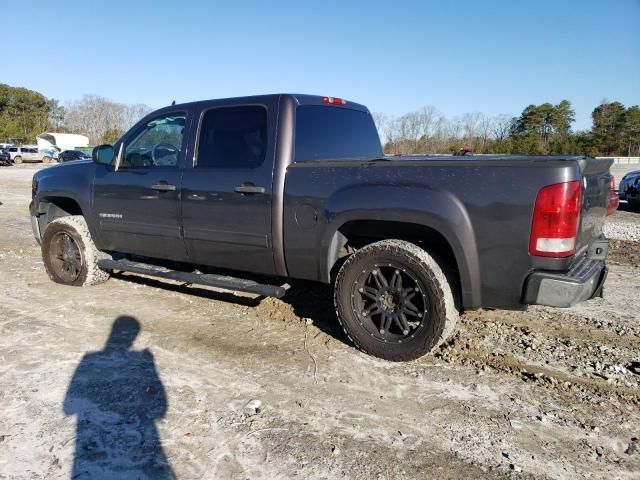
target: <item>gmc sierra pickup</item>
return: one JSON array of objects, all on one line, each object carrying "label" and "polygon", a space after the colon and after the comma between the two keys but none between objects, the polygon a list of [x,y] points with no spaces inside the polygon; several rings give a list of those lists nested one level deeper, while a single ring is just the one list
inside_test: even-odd
[{"label": "gmc sierra pickup", "polygon": [[112,271],[125,271],[267,295],[283,296],[285,278],[304,279],[334,284],[336,315],[353,344],[370,354],[390,360],[410,360],[429,352],[453,333],[459,310],[483,307],[520,308],[529,303],[565,307],[601,294],[607,270],[605,263],[608,243],[602,234],[605,217],[615,206],[618,198],[612,192],[611,161],[580,157],[476,156],[440,157],[384,157],[372,117],[365,106],[332,97],[283,94],[195,102],[163,108],[146,116],[114,144],[95,147],[92,161],[72,162],[41,170],[33,176],[31,212],[34,235],[40,244],[47,273],[53,281],[68,285],[88,285],[105,281]]}]

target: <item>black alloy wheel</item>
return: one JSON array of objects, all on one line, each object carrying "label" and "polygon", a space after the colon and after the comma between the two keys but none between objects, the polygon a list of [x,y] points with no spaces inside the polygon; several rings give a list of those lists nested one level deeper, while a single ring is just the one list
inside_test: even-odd
[{"label": "black alloy wheel", "polygon": [[375,337],[385,342],[402,343],[404,339],[414,337],[417,330],[422,327],[428,316],[427,308],[428,302],[424,287],[418,279],[403,267],[392,263],[386,264],[374,264],[358,275],[352,286],[352,307],[354,315],[359,319],[363,327]]},{"label": "black alloy wheel", "polygon": [[80,248],[72,236],[68,233],[64,231],[59,231],[53,237],[50,242],[49,257],[51,267],[54,269],[54,273],[66,284],[71,284],[77,280],[81,273],[84,260]]}]

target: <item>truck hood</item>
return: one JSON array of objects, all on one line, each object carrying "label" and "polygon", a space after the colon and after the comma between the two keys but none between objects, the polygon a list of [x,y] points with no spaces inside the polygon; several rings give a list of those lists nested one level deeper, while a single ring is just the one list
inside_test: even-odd
[{"label": "truck hood", "polygon": [[63,168],[71,164],[75,165],[91,163],[94,161],[90,159],[80,159],[78,160],[74,160],[70,162],[62,162],[55,165],[51,168]]},{"label": "truck hood", "polygon": [[36,172],[33,176],[33,182],[40,182],[45,179],[56,177],[68,177],[80,174],[83,175],[89,174],[93,167],[93,160],[78,160],[78,161],[59,163],[46,168],[44,168]]}]

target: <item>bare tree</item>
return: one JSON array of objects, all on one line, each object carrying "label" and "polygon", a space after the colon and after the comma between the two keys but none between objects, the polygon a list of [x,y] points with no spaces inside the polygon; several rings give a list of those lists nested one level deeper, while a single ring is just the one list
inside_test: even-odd
[{"label": "bare tree", "polygon": [[418,146],[422,131],[421,117],[419,112],[411,112],[404,115],[399,119],[400,125],[400,132],[402,137],[406,142],[406,153],[418,153]]},{"label": "bare tree", "polygon": [[85,95],[79,100],[71,102],[66,106],[64,120],[65,129],[71,133],[78,133],[87,135],[91,144],[95,145],[102,142],[106,133],[115,131],[123,132],[143,116],[150,111],[149,107],[141,104],[129,105],[118,103],[97,95]]},{"label": "bare tree", "polygon": [[432,150],[433,150],[433,142],[434,128],[436,123],[441,116],[434,106],[423,106],[419,111],[421,138],[423,141],[423,149],[426,154]]},{"label": "bare tree", "polygon": [[499,115],[495,117],[489,117],[479,112],[466,113],[459,117],[447,118],[432,106],[425,106],[418,110],[395,118],[378,113],[374,114],[374,119],[383,139],[386,154],[397,153],[405,154],[414,153],[451,153],[452,149],[465,145],[469,146],[473,151],[480,153],[486,153],[491,150],[492,141],[502,142],[509,137],[513,119],[508,115]]},{"label": "bare tree", "polygon": [[493,123],[493,119],[483,114],[482,113],[479,120],[478,129],[479,136],[480,142],[480,146],[479,151],[482,153],[486,153],[488,144],[490,140],[492,132]]},{"label": "bare tree", "polygon": [[497,116],[493,117],[492,122],[492,131],[493,137],[496,141],[501,142],[507,139],[509,135],[510,131],[513,121],[513,117],[506,114],[502,114]]},{"label": "bare tree", "polygon": [[152,108],[144,104],[132,104],[130,105],[125,105],[121,120],[122,120],[121,126],[122,130],[127,130],[143,117],[152,111]]},{"label": "bare tree", "polygon": [[376,126],[381,142],[384,145],[391,141],[391,136],[390,125],[393,119],[385,114],[378,112],[372,113],[372,117]]},{"label": "bare tree", "polygon": [[474,151],[478,150],[479,127],[482,115],[478,112],[474,112],[470,113],[465,113],[460,120],[462,132],[462,141]]}]

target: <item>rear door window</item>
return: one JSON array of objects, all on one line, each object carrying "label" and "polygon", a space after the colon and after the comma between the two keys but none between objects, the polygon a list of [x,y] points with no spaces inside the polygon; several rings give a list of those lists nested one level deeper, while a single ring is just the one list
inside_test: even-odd
[{"label": "rear door window", "polygon": [[337,107],[308,105],[299,107],[296,111],[295,150],[295,161],[300,162],[317,160],[338,159],[376,158],[383,155],[379,137],[371,115],[367,112]]},{"label": "rear door window", "polygon": [[262,106],[253,105],[249,106],[220,107],[207,110],[202,117],[199,133],[196,162],[195,168],[257,168],[264,162],[267,148],[267,109]]}]

